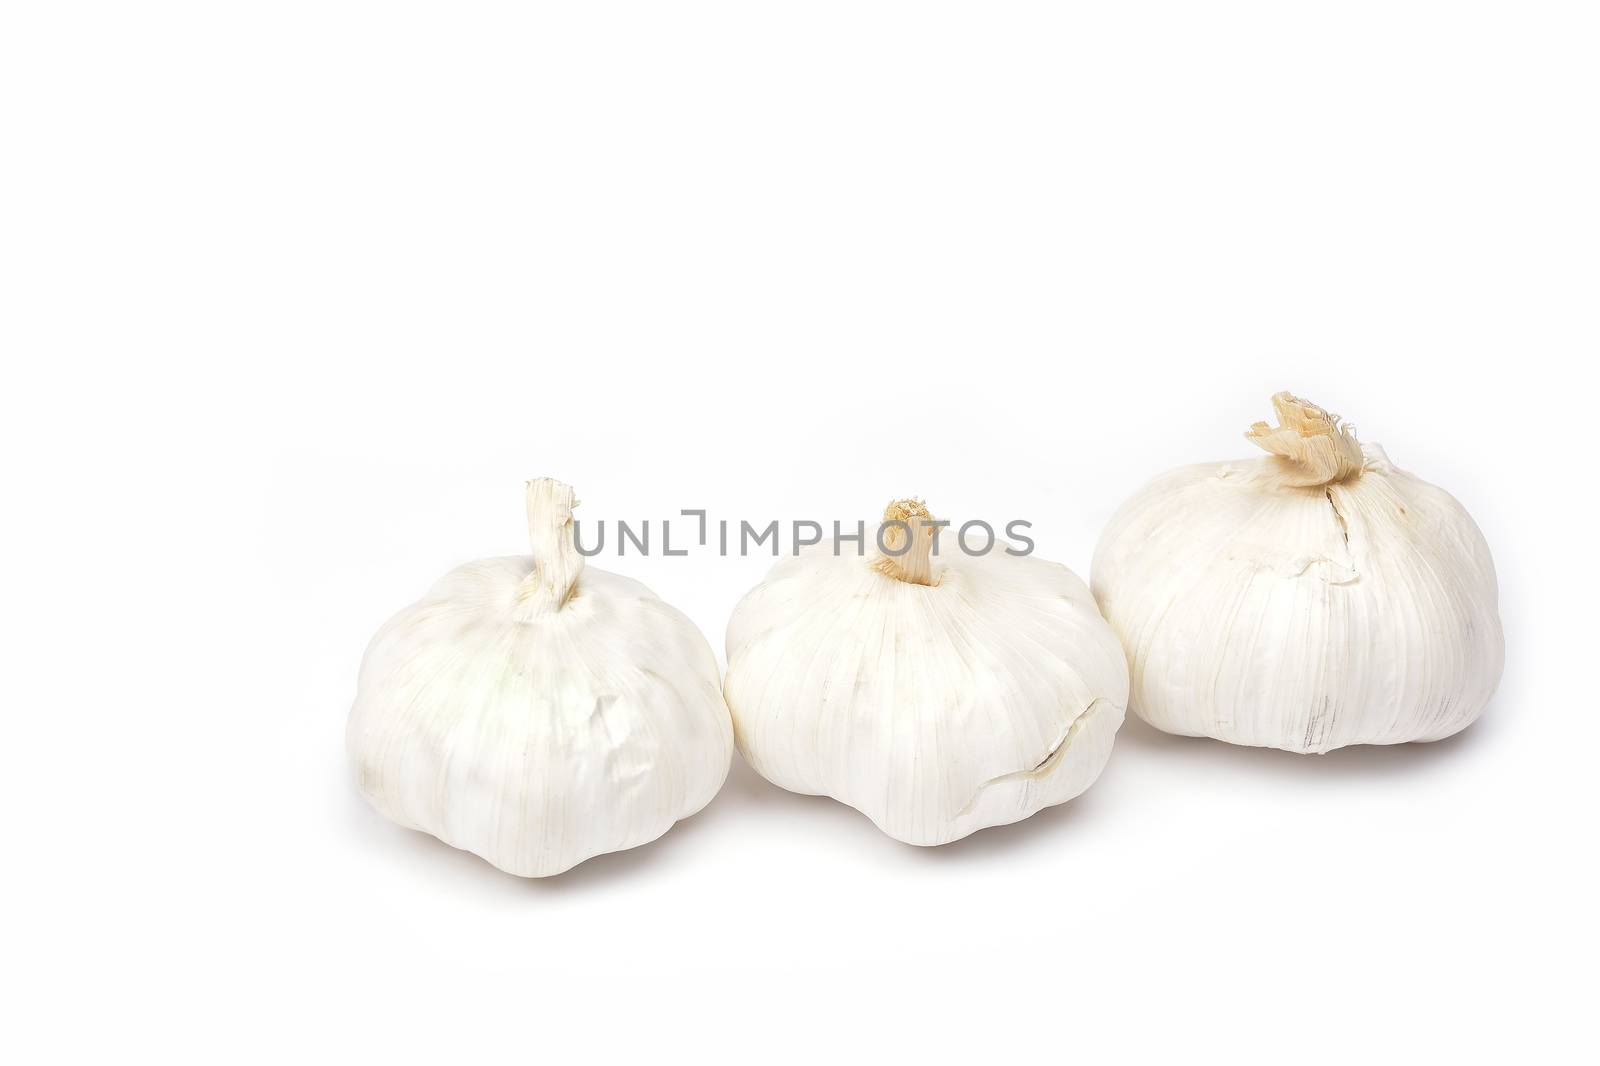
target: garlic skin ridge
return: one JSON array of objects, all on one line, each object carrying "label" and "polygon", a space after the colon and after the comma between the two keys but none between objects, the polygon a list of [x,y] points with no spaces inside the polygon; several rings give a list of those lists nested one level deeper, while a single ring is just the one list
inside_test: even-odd
[{"label": "garlic skin ridge", "polygon": [[1450,494],[1394,466],[1380,446],[1359,444],[1354,429],[1307,401],[1282,392],[1273,398],[1280,425],[1255,424],[1245,436],[1271,454],[1257,460],[1184,466],[1159,477],[1120,508],[1099,540],[1091,572],[1095,597],[1127,651],[1132,670],[1131,709],[1150,724],[1167,732],[1305,753],[1324,753],[1350,744],[1389,744],[1443,739],[1467,727],[1482,713],[1499,683],[1504,656],[1494,565],[1483,536],[1463,507]]},{"label": "garlic skin ridge", "polygon": [[366,651],[345,740],[363,795],[387,818],[474,853],[513,875],[540,877],[560,873],[587,858],[649,842],[704,806],[718,793],[731,764],[732,734],[713,651],[691,621],[632,579],[586,566],[573,541],[571,488],[548,478],[528,482],[527,500],[532,556],[483,559],[456,568],[381,628]]},{"label": "garlic skin ridge", "polygon": [[740,751],[759,774],[788,791],[833,797],[865,813],[883,832],[906,843],[937,846],[987,827],[1011,823],[1077,796],[1092,784],[1105,765],[1124,713],[1129,683],[1125,656],[1083,582],[1059,563],[995,553],[970,557],[955,550],[933,556],[931,518],[918,500],[891,503],[886,515],[885,544],[892,552],[867,558],[827,540],[779,563],[735,608],[727,633],[728,669],[724,686]]}]

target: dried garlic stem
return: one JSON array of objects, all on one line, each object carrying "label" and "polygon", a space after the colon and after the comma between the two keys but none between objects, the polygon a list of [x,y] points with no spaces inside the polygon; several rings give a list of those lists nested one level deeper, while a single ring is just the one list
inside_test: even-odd
[{"label": "dried garlic stem", "polygon": [[1365,459],[1353,426],[1341,425],[1339,417],[1287,392],[1281,392],[1271,397],[1280,424],[1275,427],[1259,421],[1245,434],[1246,438],[1278,458],[1280,476],[1285,484],[1304,486],[1328,485],[1359,476]]},{"label": "dried garlic stem", "polygon": [[576,549],[572,524],[572,510],[578,503],[570,486],[549,478],[540,478],[527,482],[526,505],[533,559],[533,569],[518,588],[517,599],[521,617],[525,620],[539,614],[559,610],[572,595],[584,566],[584,558]]},{"label": "dried garlic stem", "polygon": [[880,572],[905,582],[923,585],[934,585],[930,555],[936,530],[933,519],[923,502],[915,498],[892,501],[885,510],[880,542],[887,551],[880,551],[872,565]]}]

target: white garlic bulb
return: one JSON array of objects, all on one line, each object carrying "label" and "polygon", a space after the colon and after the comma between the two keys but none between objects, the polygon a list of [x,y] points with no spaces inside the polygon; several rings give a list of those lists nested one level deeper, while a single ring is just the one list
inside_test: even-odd
[{"label": "white garlic bulb", "polygon": [[423,830],[512,874],[534,877],[560,873],[585,859],[649,842],[710,802],[726,778],[732,754],[731,723],[722,699],[714,654],[694,624],[634,580],[585,566],[574,542],[572,489],[548,478],[527,485],[527,509],[533,555],[468,562],[442,578],[423,599],[400,612],[379,631],[366,652],[347,732],[347,749],[357,768],[361,790],[379,811],[402,826]]},{"label": "white garlic bulb", "polygon": [[1347,745],[1438,740],[1462,730],[1480,715],[1496,688],[1504,662],[1495,573],[1488,546],[1470,516],[1451,495],[1395,467],[1379,447],[1360,445],[1353,429],[1310,403],[1282,392],[1272,398],[1281,425],[1256,424],[1245,436],[1271,454],[1252,461],[1195,465],[1174,470],[1154,481],[1117,511],[1097,547],[1092,573],[1094,595],[1127,650],[1133,674],[1131,706],[1148,723],[1167,732],[1319,754]]},{"label": "white garlic bulb", "polygon": [[911,844],[932,845],[956,840],[984,827],[1010,823],[1077,796],[1093,782],[1107,761],[1127,698],[1128,674],[1124,655],[1083,582],[1058,563],[1000,553],[933,552],[936,529],[919,500],[891,503],[879,537],[882,550],[866,553],[827,541],[781,562],[739,604],[728,625],[725,690],[739,748],[754,769],[778,786],[800,793],[831,796],[867,814],[886,834]]}]

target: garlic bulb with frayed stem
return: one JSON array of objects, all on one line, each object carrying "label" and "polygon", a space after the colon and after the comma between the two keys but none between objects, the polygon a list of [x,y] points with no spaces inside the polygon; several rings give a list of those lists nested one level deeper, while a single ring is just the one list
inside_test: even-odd
[{"label": "garlic bulb with frayed stem", "polygon": [[741,601],[728,625],[726,691],[740,750],[758,773],[789,791],[830,796],[865,813],[888,835],[919,846],[946,843],[988,826],[1011,823],[1079,794],[1095,780],[1109,756],[1127,695],[1127,662],[1082,581],[1061,565],[998,551],[977,555],[938,550],[938,523],[918,499],[891,502],[871,554],[828,540],[781,562]]},{"label": "garlic bulb with frayed stem", "polygon": [[532,877],[556,874],[589,857],[646,843],[704,806],[718,792],[731,763],[732,735],[713,653],[694,625],[636,581],[585,565],[573,539],[573,489],[546,477],[527,482],[526,501],[532,556],[484,559],[457,568],[382,628],[366,651],[346,741],[364,796],[389,819],[478,854],[506,872]]},{"label": "garlic bulb with frayed stem", "polygon": [[1504,665],[1495,573],[1488,547],[1471,517],[1451,495],[1394,466],[1380,447],[1360,444],[1354,429],[1310,402],[1281,392],[1273,397],[1279,425],[1255,424],[1245,436],[1270,454],[1254,461],[1184,466],[1157,479],[1119,509],[1100,539],[1093,567],[1094,594],[1128,653],[1133,675],[1130,707],[1150,724],[1170,732],[1314,754],[1361,743],[1385,744],[1440,739],[1463,729],[1483,713]]}]

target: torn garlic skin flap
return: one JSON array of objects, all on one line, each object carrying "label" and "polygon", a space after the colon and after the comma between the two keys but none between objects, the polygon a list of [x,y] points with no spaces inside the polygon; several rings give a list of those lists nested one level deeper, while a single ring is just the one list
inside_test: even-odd
[{"label": "torn garlic skin flap", "polygon": [[532,555],[479,560],[458,567],[380,629],[367,649],[345,738],[362,793],[377,810],[402,826],[422,830],[520,877],[558,874],[587,858],[649,842],[706,805],[717,794],[731,765],[732,733],[713,651],[693,622],[634,580],[586,566],[573,538],[573,489],[546,477],[527,483],[526,500]]},{"label": "torn garlic skin flap", "polygon": [[1011,823],[1077,796],[1092,784],[1106,763],[1126,706],[1129,673],[1123,652],[1083,582],[1062,565],[1002,551],[965,555],[951,533],[933,551],[936,528],[921,501],[900,500],[886,510],[882,552],[868,539],[864,556],[851,544],[821,543],[779,563],[735,608],[727,633],[728,669],[724,687],[741,753],[763,777],[793,792],[830,796],[860,810],[890,836],[917,845],[941,845],[989,826]]},{"label": "torn garlic skin flap", "polygon": [[1463,507],[1446,492],[1394,466],[1380,447],[1360,444],[1354,429],[1306,400],[1282,392],[1272,398],[1279,424],[1256,423],[1245,436],[1269,454],[1253,460],[1183,467],[1159,477],[1119,510],[1100,539],[1092,569],[1094,596],[1126,649],[1132,669],[1131,709],[1166,732],[1320,754],[1346,745],[1438,740],[1460,731],[1480,716],[1498,684],[1504,660],[1495,571],[1485,539]]}]

